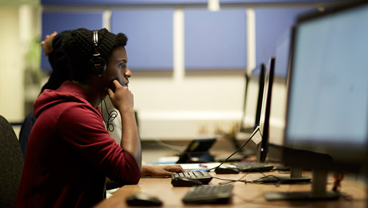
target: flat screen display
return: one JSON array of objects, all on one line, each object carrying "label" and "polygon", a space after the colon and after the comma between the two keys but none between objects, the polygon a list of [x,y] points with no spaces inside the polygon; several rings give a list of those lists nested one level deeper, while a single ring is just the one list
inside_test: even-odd
[{"label": "flat screen display", "polygon": [[[368,131],[368,43],[368,7],[366,3],[366,5],[343,10],[338,12],[334,12],[315,18],[305,19],[298,23],[293,37],[293,54],[290,73],[288,103],[285,133],[285,146],[329,155],[333,158],[334,168],[341,169],[350,168],[366,159],[366,154]],[[302,163],[302,159],[297,162]]]}]

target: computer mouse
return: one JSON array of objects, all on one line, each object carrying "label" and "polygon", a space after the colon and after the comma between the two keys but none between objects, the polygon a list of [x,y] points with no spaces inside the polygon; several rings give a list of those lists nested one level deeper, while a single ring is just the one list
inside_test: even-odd
[{"label": "computer mouse", "polygon": [[196,179],[189,178],[183,177],[179,177],[177,178],[173,178],[171,182],[174,187],[188,187],[202,185],[202,182],[200,180]]},{"label": "computer mouse", "polygon": [[138,193],[140,194],[134,194],[126,198],[126,203],[131,206],[158,206],[162,205],[162,201],[159,199],[157,197],[146,194]]},{"label": "computer mouse", "polygon": [[216,174],[238,174],[240,171],[238,169],[229,167],[220,167],[215,169]]}]

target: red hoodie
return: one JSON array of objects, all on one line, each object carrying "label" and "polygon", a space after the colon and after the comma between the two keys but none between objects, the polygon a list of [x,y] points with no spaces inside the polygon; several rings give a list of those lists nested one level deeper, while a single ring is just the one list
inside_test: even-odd
[{"label": "red hoodie", "polygon": [[58,90],[45,90],[34,103],[34,114],[37,119],[33,127],[29,138],[23,172],[16,201],[16,207],[91,207],[103,199],[106,176],[115,181],[127,184],[137,184],[140,178],[140,170],[134,158],[120,147],[109,135],[105,128],[100,110],[92,107],[88,101],[85,92],[77,85],[67,80]]}]

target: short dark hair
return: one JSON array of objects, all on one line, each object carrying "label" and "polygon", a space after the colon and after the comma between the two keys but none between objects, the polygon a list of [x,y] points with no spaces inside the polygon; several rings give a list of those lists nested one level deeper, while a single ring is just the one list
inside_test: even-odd
[{"label": "short dark hair", "polygon": [[[93,72],[89,69],[88,64],[90,60],[93,56],[94,51],[93,38],[93,31],[83,28],[78,28],[80,29],[73,30],[65,37],[62,43],[62,48],[64,52],[67,56],[69,61],[70,71],[72,80],[81,82],[89,74]],[[124,47],[126,46],[128,38],[124,33],[118,33],[117,35],[110,32],[105,28],[98,30],[98,44],[97,49],[101,56],[107,64],[107,59],[115,47],[121,46]]]}]

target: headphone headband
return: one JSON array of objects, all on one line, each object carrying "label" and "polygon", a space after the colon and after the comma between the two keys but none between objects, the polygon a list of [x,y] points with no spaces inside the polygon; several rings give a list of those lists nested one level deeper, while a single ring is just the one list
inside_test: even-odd
[{"label": "headphone headband", "polygon": [[99,31],[95,30],[93,32],[93,38],[94,46],[97,47],[98,45],[98,32]]},{"label": "headphone headband", "polygon": [[100,76],[105,70],[106,69],[106,65],[105,60],[101,57],[99,52],[98,51],[98,30],[94,30],[93,33],[93,39],[94,51],[93,56],[89,62],[89,66],[91,69],[93,74]]}]

